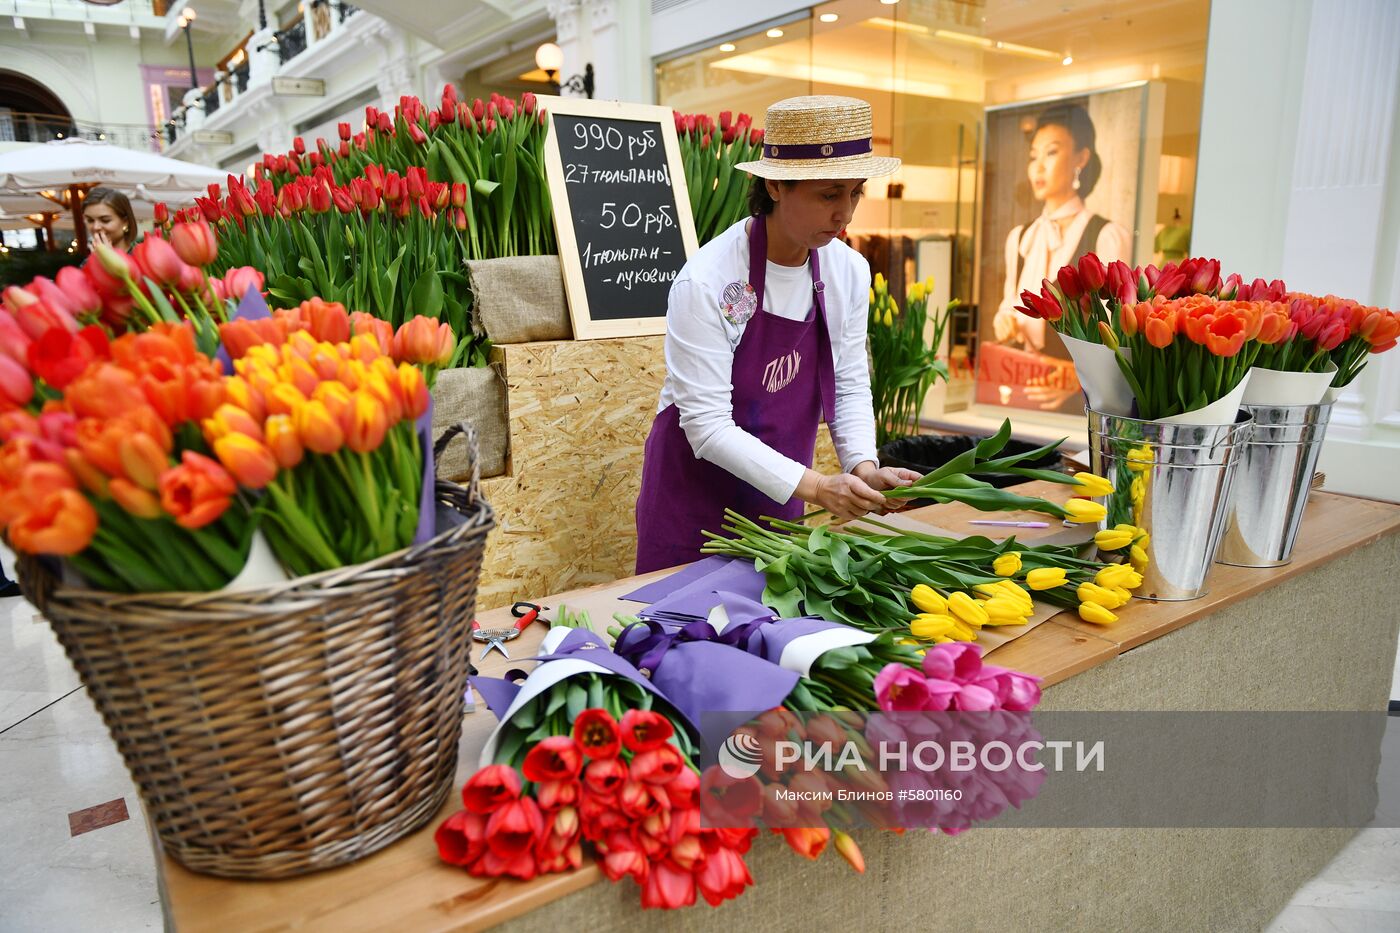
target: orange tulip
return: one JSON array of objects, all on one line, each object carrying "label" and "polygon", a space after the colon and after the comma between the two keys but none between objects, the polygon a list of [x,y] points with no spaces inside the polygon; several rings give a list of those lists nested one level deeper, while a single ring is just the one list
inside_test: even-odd
[{"label": "orange tulip", "polygon": [[47,496],[54,491],[76,488],[74,476],[62,465],[46,461],[36,460],[22,464],[11,483],[7,483],[0,497],[0,523],[7,525],[19,520]]},{"label": "orange tulip", "polygon": [[830,838],[831,830],[825,827],[818,828],[786,828],[779,830],[790,848],[798,854],[806,858],[814,860],[818,858],[824,850]]},{"label": "orange tulip", "polygon": [[242,434],[261,442],[264,438],[263,428],[260,423],[245,410],[235,405],[226,403],[218,408],[212,417],[203,420],[202,425],[206,439],[212,442],[233,433]]},{"label": "orange tulip", "polygon": [[1174,340],[1176,333],[1174,316],[1154,315],[1147,318],[1143,330],[1148,341],[1152,346],[1160,349],[1169,346]]},{"label": "orange tulip", "polygon": [[[389,353],[392,348],[394,332],[392,325],[387,321],[375,317],[365,312],[351,312],[350,319],[353,333],[356,337],[363,336],[372,338],[380,353]],[[352,355],[358,356],[355,352],[355,342],[353,336],[351,340]]]},{"label": "orange tulip", "polygon": [[321,381],[316,372],[306,360],[298,356],[283,363],[278,369],[278,375],[282,381],[293,385],[309,398]]},{"label": "orange tulip", "polygon": [[396,372],[391,369],[387,375],[376,368],[366,378],[358,391],[367,392],[381,403],[384,407],[388,424],[392,426],[402,420],[404,405],[399,389],[399,383]]},{"label": "orange tulip", "polygon": [[136,375],[114,364],[103,363],[91,367],[69,385],[64,392],[64,397],[72,411],[80,417],[114,418],[133,408],[146,406],[146,399],[139,386]]},{"label": "orange tulip", "polygon": [[1286,309],[1281,303],[1271,302],[1265,304],[1265,309],[1261,317],[1261,324],[1256,339],[1261,343],[1267,345],[1277,344],[1289,336],[1290,322]]},{"label": "orange tulip", "polygon": [[218,462],[196,452],[187,450],[183,454],[181,464],[170,468],[161,476],[159,484],[162,508],[183,528],[197,529],[216,521],[230,505],[237,488],[235,481]]},{"label": "orange tulip", "polygon": [[1140,316],[1137,309],[1141,306],[1137,304],[1123,304],[1120,308],[1120,326],[1126,336],[1130,338],[1134,336],[1142,329],[1142,325],[1145,315]]},{"label": "orange tulip", "polygon": [[295,415],[297,411],[307,403],[307,396],[300,391],[296,386],[289,383],[278,382],[272,385],[266,395],[266,407],[269,415],[281,414],[286,415]]},{"label": "orange tulip", "polygon": [[276,477],[279,465],[272,451],[262,441],[241,433],[230,433],[213,442],[214,451],[219,460],[240,484],[251,489],[262,489]]},{"label": "orange tulip", "polygon": [[262,392],[254,388],[246,378],[241,376],[229,377],[225,382],[225,389],[228,403],[243,410],[256,422],[262,422],[266,417],[266,405]]},{"label": "orange tulip", "polygon": [[388,417],[383,403],[373,394],[363,389],[354,393],[353,406],[351,413],[350,425],[346,432],[346,444],[357,453],[368,453],[378,448],[382,443],[389,426]]},{"label": "orange tulip", "polygon": [[79,553],[89,545],[97,527],[97,515],[91,504],[77,490],[64,488],[50,491],[41,497],[32,500],[33,506],[8,526],[8,531],[11,541],[18,550],[30,553],[67,556]]},{"label": "orange tulip", "polygon": [[331,380],[336,379],[341,368],[343,361],[335,345],[323,342],[317,345],[308,361],[321,380]]},{"label": "orange tulip", "polygon": [[326,382],[320,384],[312,395],[312,399],[322,402],[330,415],[340,426],[343,431],[347,431],[351,420],[351,410],[353,402],[352,392],[340,382]]},{"label": "orange tulip", "polygon": [[125,477],[137,485],[149,489],[157,488],[160,475],[170,467],[169,459],[154,439],[143,433],[123,434],[118,444],[119,455]]},{"label": "orange tulip", "polygon": [[155,519],[163,515],[159,500],[151,491],[123,478],[118,477],[111,480],[109,490],[111,498],[128,513],[136,517],[146,519]]},{"label": "orange tulip", "polygon": [[395,360],[442,366],[450,362],[455,346],[455,340],[449,325],[421,315],[413,318],[400,327],[394,338],[392,350]]},{"label": "orange tulip", "polygon": [[285,362],[291,362],[293,358],[308,360],[318,347],[318,341],[308,330],[302,330],[290,334],[288,338],[280,348],[280,359]]},{"label": "orange tulip", "polygon": [[397,374],[400,391],[404,400],[405,417],[415,421],[427,411],[430,401],[430,395],[422,371],[414,365],[404,363],[399,366]]},{"label": "orange tulip", "polygon": [[107,498],[109,494],[109,477],[87,460],[77,448],[70,448],[65,451],[65,460],[70,470],[84,489],[100,498]]},{"label": "orange tulip", "polygon": [[124,433],[120,424],[114,420],[110,421],[94,418],[84,418],[79,420],[75,430],[75,441],[77,448],[86,461],[109,477],[125,475],[121,456],[120,445]]},{"label": "orange tulip", "polygon": [[304,455],[304,449],[292,418],[287,415],[275,415],[267,419],[265,426],[266,442],[280,466],[285,469],[290,469],[300,463]]},{"label": "orange tulip", "polygon": [[324,403],[319,400],[312,400],[300,407],[294,414],[295,423],[300,440],[305,447],[318,453],[332,454],[339,450],[344,442],[344,432],[339,423],[330,413]]},{"label": "orange tulip", "polygon": [[337,302],[327,302],[319,298],[313,298],[301,304],[300,308],[307,321],[311,335],[318,341],[326,341],[334,344],[349,341],[351,333],[351,325],[350,318],[344,306]]},{"label": "orange tulip", "polygon": [[[238,319],[236,320],[219,324],[220,341],[232,360],[238,360],[244,357],[252,347],[272,342],[265,333],[266,328],[257,325],[264,323]],[[279,322],[271,321],[272,326],[277,326]]]}]

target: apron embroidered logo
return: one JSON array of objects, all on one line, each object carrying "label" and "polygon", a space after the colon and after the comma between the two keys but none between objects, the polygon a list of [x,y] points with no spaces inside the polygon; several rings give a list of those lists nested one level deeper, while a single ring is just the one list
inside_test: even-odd
[{"label": "apron embroidered logo", "polygon": [[791,353],[773,360],[766,365],[762,380],[765,389],[770,393],[777,393],[787,386],[796,378],[800,371],[801,353],[794,349]]}]

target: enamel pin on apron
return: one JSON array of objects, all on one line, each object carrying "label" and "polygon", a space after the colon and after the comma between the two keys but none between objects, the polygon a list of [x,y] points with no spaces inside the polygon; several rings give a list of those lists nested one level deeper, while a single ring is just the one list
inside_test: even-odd
[{"label": "enamel pin on apron", "polygon": [[757,293],[752,285],[746,282],[731,282],[723,290],[719,306],[725,319],[736,326],[746,324],[758,310],[758,300]]}]

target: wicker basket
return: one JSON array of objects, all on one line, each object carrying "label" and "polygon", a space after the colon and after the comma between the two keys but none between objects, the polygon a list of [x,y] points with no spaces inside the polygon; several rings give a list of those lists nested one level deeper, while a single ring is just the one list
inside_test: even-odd
[{"label": "wicker basket", "polygon": [[[38,558],[21,558],[18,575],[25,594],[51,624],[124,758],[165,851],[191,870],[223,876],[273,878],[310,872],[359,859],[418,828],[436,814],[454,779],[477,585],[485,542],[495,520],[474,472],[468,487],[437,481],[436,498],[465,521],[425,543],[363,564],[263,587],[211,593],[115,594],[64,586]],[[475,433],[459,425],[443,435],[437,449],[463,430],[475,458]]]}]

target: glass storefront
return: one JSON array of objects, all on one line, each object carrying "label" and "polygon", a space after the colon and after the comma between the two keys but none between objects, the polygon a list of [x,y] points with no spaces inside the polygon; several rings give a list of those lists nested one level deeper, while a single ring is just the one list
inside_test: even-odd
[{"label": "glass storefront", "polygon": [[793,21],[771,24],[656,64],[658,102],[687,113],[749,112],[760,127],[768,103],[801,94],[844,94],[870,100],[875,118],[875,154],[898,156],[904,163],[898,175],[871,185],[849,231],[850,242],[890,279],[894,295],[916,280],[935,277],[937,301],[960,301],[946,350],[958,378],[932,396],[926,414],[1009,406],[1050,415],[1080,411],[1083,399],[1060,341],[1011,310],[1017,294],[1083,251],[1142,264],[1182,258],[1189,248],[1209,8],[1208,0],[839,0],[814,6]]}]

